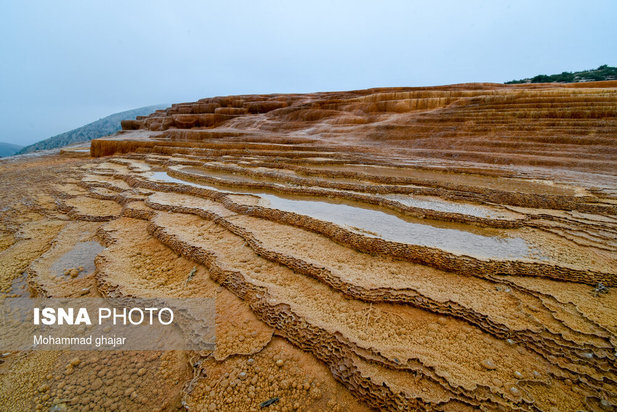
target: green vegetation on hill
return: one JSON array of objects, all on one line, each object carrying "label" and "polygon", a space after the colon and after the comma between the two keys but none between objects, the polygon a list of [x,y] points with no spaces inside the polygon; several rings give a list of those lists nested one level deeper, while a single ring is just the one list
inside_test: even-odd
[{"label": "green vegetation on hill", "polygon": [[595,69],[576,72],[564,72],[560,74],[546,75],[538,75],[532,78],[528,78],[519,80],[514,80],[504,83],[507,84],[536,83],[548,83],[552,82],[563,83],[610,80],[617,80],[617,67],[611,67],[606,65],[602,65]]},{"label": "green vegetation on hill", "polygon": [[1,142],[0,143],[0,157],[4,157],[13,155],[14,154],[19,151],[22,147],[22,146],[9,143]]},{"label": "green vegetation on hill", "polygon": [[135,119],[138,116],[145,116],[150,114],[156,110],[165,108],[167,105],[155,105],[135,109],[123,112],[116,113],[83,126],[46,139],[21,149],[17,154],[21,154],[33,152],[39,150],[44,150],[58,148],[66,146],[75,143],[83,142],[115,133],[121,129],[121,120]]}]

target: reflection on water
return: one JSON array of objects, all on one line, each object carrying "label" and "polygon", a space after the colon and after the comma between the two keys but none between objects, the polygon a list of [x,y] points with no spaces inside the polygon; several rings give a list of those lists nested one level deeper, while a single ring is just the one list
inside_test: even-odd
[{"label": "reflection on water", "polygon": [[83,267],[81,273],[86,274],[94,273],[95,267],[94,258],[105,248],[95,241],[78,242],[71,250],[63,255],[52,264],[50,269],[53,276],[62,276],[65,270],[67,269]]},{"label": "reflection on water", "polygon": [[398,242],[439,248],[453,253],[471,255],[477,257],[506,259],[511,258],[521,258],[529,255],[529,248],[525,239],[514,237],[497,237],[480,235],[455,229],[440,228],[418,223],[409,222],[397,216],[377,210],[367,209],[347,205],[316,201],[288,199],[269,194],[259,194],[259,196],[268,201],[270,207],[282,210],[294,212],[342,225],[362,234],[387,240]]},{"label": "reflection on water", "polygon": [[196,187],[212,190],[221,190],[212,186],[196,183],[191,181],[187,181],[179,179],[169,176],[167,172],[153,172],[151,179],[163,182],[175,183],[179,183]]},{"label": "reflection on water", "polygon": [[[530,253],[530,248],[527,242],[519,237],[508,237],[488,236],[451,228],[442,228],[420,223],[411,222],[396,215],[381,211],[344,204],[313,200],[291,199],[272,194],[250,190],[250,194],[255,194],[264,200],[263,206],[296,213],[344,226],[353,231],[369,236],[397,242],[439,248],[452,253],[468,255],[480,258],[513,259],[528,257]],[[179,183],[214,190],[223,190],[212,186],[204,185],[171,177],[165,172],[154,172],[152,178],[159,181]],[[249,191],[238,189],[226,189],[225,191],[237,193],[246,193]]]},{"label": "reflection on water", "polygon": [[[404,205],[419,208],[442,212],[453,213],[483,218],[500,219],[511,219],[516,217],[512,215],[489,207],[459,202],[453,202],[435,197],[406,194],[373,194],[372,196],[398,202]],[[274,179],[267,177],[263,177],[258,179],[245,176],[238,176],[230,172],[206,170],[190,167],[185,167],[180,170],[191,174],[212,177],[221,180],[221,184],[225,184],[229,182],[251,183],[255,182],[266,181],[276,186],[283,186]],[[332,189],[318,185],[320,181],[326,182],[342,180],[348,183],[351,182],[357,183],[357,179],[346,178],[344,179],[337,179],[331,178],[327,180],[315,178],[316,188],[321,190],[337,191],[341,189]],[[366,195],[366,193],[346,190],[345,192]]]},{"label": "reflection on water", "polygon": [[484,218],[504,218],[504,215],[485,207],[462,203],[450,202],[444,200],[428,197],[424,197],[401,194],[385,194],[387,195],[379,195],[389,200],[396,201],[405,205],[420,208],[444,212],[455,213]]}]

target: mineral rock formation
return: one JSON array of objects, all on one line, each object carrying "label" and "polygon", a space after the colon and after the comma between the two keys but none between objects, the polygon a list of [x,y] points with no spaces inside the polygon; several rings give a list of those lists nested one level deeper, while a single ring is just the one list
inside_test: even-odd
[{"label": "mineral rock formation", "polygon": [[[4,404],[24,409],[64,406],[76,409],[139,410],[183,406],[190,410],[314,410],[598,410],[611,410],[617,403],[617,81],[564,85],[544,84],[522,85],[469,84],[424,88],[381,89],[302,95],[261,95],[218,97],[180,104],[133,121],[124,121],[122,133],[92,141],[89,159],[78,149],[60,155],[0,163],[2,226],[0,234],[0,285],[7,296],[31,293],[47,296],[138,296],[217,297],[217,349],[212,353],[175,353],[96,355],[21,353],[3,357],[0,396]],[[69,255],[92,260],[69,264]],[[31,385],[19,385],[32,375]],[[105,250],[90,247],[97,241]]]}]

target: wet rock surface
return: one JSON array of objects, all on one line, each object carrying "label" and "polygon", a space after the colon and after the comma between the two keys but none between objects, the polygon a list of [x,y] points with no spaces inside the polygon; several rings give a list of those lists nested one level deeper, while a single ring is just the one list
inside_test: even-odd
[{"label": "wet rock surface", "polygon": [[617,405],[617,183],[614,134],[617,130],[617,86],[613,81],[580,85],[461,85],[419,89],[386,89],[320,94],[221,97],[180,104],[147,117],[123,122],[124,133],[91,142],[91,157],[57,154],[0,163],[0,300],[14,296],[191,297],[216,298],[216,349],[211,352],[9,352],[0,357],[0,401],[8,410],[279,410],[609,410]]}]

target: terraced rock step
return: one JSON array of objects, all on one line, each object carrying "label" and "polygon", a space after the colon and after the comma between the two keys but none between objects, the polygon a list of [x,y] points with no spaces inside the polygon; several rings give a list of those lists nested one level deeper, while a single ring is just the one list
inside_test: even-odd
[{"label": "terraced rock step", "polygon": [[[576,263],[581,261],[565,246],[559,249],[560,238],[553,244],[544,246],[559,261],[567,263],[558,265],[526,260],[481,260],[468,256],[455,254],[432,247],[393,241],[372,232],[352,227],[348,228],[335,223],[318,219],[309,214],[297,213],[283,206],[281,210],[261,206],[250,199],[248,204],[243,202],[248,197],[232,198],[215,187],[192,183],[154,173],[152,179],[146,175],[146,180],[130,177],[126,179],[135,185],[155,190],[194,194],[206,198],[219,199],[229,209],[235,212],[260,217],[279,222],[302,227],[325,235],[339,242],[368,253],[377,253],[425,264],[445,270],[466,273],[476,272],[483,273],[504,273],[551,277],[556,279],[583,282],[594,285],[600,282],[611,286],[616,283],[614,274],[578,269]],[[608,257],[591,263],[603,268],[614,263],[614,258]],[[269,201],[275,197],[262,194]],[[243,199],[240,204],[232,199]],[[281,203],[285,205],[284,198]]]},{"label": "terraced rock step", "polygon": [[[465,403],[477,402],[486,397],[496,403],[509,402],[524,404],[536,399],[530,387],[525,389],[528,397],[513,397],[511,393],[501,393],[502,400],[492,392],[500,389],[478,385],[476,380],[480,374],[484,383],[493,379],[505,381],[507,385],[517,385],[515,370],[522,365],[534,365],[546,373],[553,367],[551,363],[520,347],[516,357],[501,360],[499,371],[485,368],[481,365],[485,358],[497,359],[510,345],[507,341],[495,339],[474,329],[458,325],[456,320],[441,318],[424,311],[393,305],[364,303],[347,299],[316,281],[296,274],[287,268],[274,265],[260,258],[244,243],[243,239],[225,231],[216,224],[200,221],[199,217],[165,214],[156,214],[149,231],[160,240],[197,261],[222,272],[218,280],[251,302],[258,314],[266,320],[288,318],[285,323],[270,323],[284,336],[293,341],[303,334],[290,328],[293,324],[304,325],[323,339],[332,340],[337,336],[339,350],[352,351],[368,360],[381,363],[387,367],[426,375],[429,380],[435,381],[455,395],[458,387],[463,387],[477,399],[458,399]],[[466,367],[451,369],[444,364],[444,359],[459,359],[454,363],[467,365]],[[465,344],[451,330],[465,330]],[[316,356],[326,360],[333,355],[317,352]],[[432,348],[430,352],[419,349],[425,345]],[[548,372],[561,376],[562,372]],[[260,313],[258,307],[267,312]],[[316,347],[315,351],[324,351]],[[562,385],[555,381],[553,385]],[[582,367],[576,371],[586,370]]]}]

